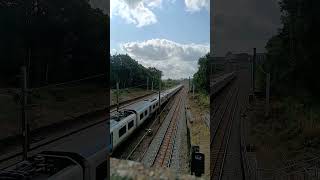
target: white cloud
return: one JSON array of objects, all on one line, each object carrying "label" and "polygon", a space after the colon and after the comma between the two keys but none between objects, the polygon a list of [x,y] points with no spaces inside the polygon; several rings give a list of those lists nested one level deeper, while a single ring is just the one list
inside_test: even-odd
[{"label": "white cloud", "polygon": [[110,52],[111,55],[114,55],[118,53],[119,52],[115,49],[111,49]]},{"label": "white cloud", "polygon": [[185,3],[187,11],[192,12],[200,11],[203,8],[207,9],[209,12],[210,6],[210,0],[185,0]]},{"label": "white cloud", "polygon": [[132,42],[124,43],[120,45],[123,52],[128,53],[132,57],[138,61],[143,65],[149,67],[155,67],[161,70],[164,74],[164,78],[171,78],[173,79],[186,78],[193,75],[197,70],[197,62],[199,58],[209,52],[209,45],[203,44],[193,44],[195,43],[187,44],[182,44],[172,41],[164,39],[152,39],[147,41],[137,42]]},{"label": "white cloud", "polygon": [[161,7],[162,5],[162,0],[146,0],[147,6],[154,8],[155,7]]},{"label": "white cloud", "polygon": [[157,7],[161,7],[162,1],[163,0],[111,0],[110,3],[110,17],[116,16],[120,16],[121,18],[125,19],[127,23],[131,23],[136,25],[137,27],[141,27],[153,24],[155,24],[157,21],[156,15],[153,13],[151,9]]}]

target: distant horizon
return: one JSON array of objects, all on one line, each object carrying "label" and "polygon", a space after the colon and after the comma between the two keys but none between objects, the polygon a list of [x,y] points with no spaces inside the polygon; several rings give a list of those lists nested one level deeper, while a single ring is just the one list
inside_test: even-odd
[{"label": "distant horizon", "polygon": [[[175,80],[182,80],[189,79],[189,77],[192,79],[193,75],[186,77],[176,78],[172,78],[170,77],[164,78],[164,76],[162,76],[162,80],[170,80],[168,79]],[[138,62],[139,64],[146,68],[150,68],[145,66],[141,64],[140,64],[141,63],[137,60],[133,58],[128,54],[124,54],[120,53],[112,54],[110,53],[111,56],[118,55],[127,55],[133,59],[134,60]],[[151,66],[149,67],[151,68],[157,68],[155,67]]]}]

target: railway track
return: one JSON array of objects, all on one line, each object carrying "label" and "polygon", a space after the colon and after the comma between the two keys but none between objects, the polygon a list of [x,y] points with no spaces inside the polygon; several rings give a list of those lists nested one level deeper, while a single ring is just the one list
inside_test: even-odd
[{"label": "railway track", "polygon": [[[224,104],[223,104],[226,98],[230,98],[233,92],[232,92],[234,84],[230,84],[226,86],[223,92],[221,92],[216,96],[212,96],[212,98],[211,102],[214,102],[211,105],[212,110],[213,108],[213,112],[211,114],[210,119],[212,119],[216,116],[217,112],[221,109]],[[217,106],[214,106],[215,105]]]},{"label": "railway track", "polygon": [[238,106],[239,89],[235,83],[231,88],[228,93],[227,99],[221,104],[218,107],[214,113],[212,118],[213,122],[211,127],[210,154],[210,176],[212,180],[221,179],[223,175],[223,172],[226,159],[226,156],[228,152],[229,141],[231,136],[231,131]]},{"label": "railway track", "polygon": [[[171,109],[173,105],[175,100],[176,100],[176,95],[175,97],[169,100],[165,106],[161,111],[159,115],[156,115],[154,117],[152,122],[148,124],[150,124],[151,125],[146,125],[146,131],[144,134],[137,137],[135,135],[135,139],[139,139],[139,141],[134,145],[133,149],[130,150],[129,154],[124,153],[121,158],[125,157],[124,159],[128,160],[141,161],[145,154],[148,149],[148,147],[152,141],[162,124],[164,116],[166,116],[166,113]],[[159,117],[160,115],[160,124],[159,121]],[[150,133],[152,134],[150,137]],[[151,131],[151,132],[149,131],[150,129]]]},{"label": "railway track", "polygon": [[152,166],[157,167],[170,167],[172,157],[172,153],[174,148],[176,132],[177,130],[177,126],[179,115],[181,111],[182,105],[181,103],[182,99],[182,94],[179,94],[176,102],[174,105],[174,111],[170,118],[170,122],[163,137],[161,141],[161,144],[157,151],[156,157],[153,161]]},{"label": "railway track", "polygon": [[[235,80],[233,78],[232,80],[223,87],[222,87],[220,91],[219,90],[216,94],[212,94],[211,92],[210,99],[210,109],[213,109],[210,111],[210,115],[207,119],[206,117],[207,121],[206,123],[210,129],[210,126],[211,128],[210,122],[215,116],[221,107],[226,98],[226,97],[230,97],[231,93],[232,93],[232,89],[235,83],[234,84]],[[212,123],[214,123],[213,121]]]},{"label": "railway track", "polygon": [[[106,111],[109,109],[107,108],[102,108],[104,109],[97,110],[81,116],[93,116],[98,120],[94,120],[91,122],[83,123],[79,125],[75,129],[75,127],[71,128],[67,128],[68,132],[61,132],[60,131],[58,135],[53,135],[49,133],[52,129],[60,129],[65,123],[63,122],[46,127],[42,128],[40,133],[40,130],[36,130],[39,132],[35,132],[31,137],[32,137],[30,146],[29,151],[32,151],[49,144],[55,142],[72,135],[92,127],[107,122],[107,119],[104,117],[108,114],[104,113],[101,115],[100,111]],[[21,150],[19,145],[18,150],[13,150],[8,153],[4,153],[4,154],[0,160],[0,164],[8,161],[12,159],[19,159],[19,157],[23,155],[22,154]],[[120,103],[120,109],[124,108],[134,103],[135,103],[143,98],[150,96],[151,96],[155,93],[152,93],[128,100]],[[110,105],[110,114],[116,112],[116,105],[112,105],[111,107]],[[10,165],[5,165],[0,167],[0,169],[4,169],[13,164],[11,162]],[[71,123],[69,122],[65,122],[69,124]],[[17,140],[20,137],[16,137]],[[15,138],[10,138],[11,140]]]}]

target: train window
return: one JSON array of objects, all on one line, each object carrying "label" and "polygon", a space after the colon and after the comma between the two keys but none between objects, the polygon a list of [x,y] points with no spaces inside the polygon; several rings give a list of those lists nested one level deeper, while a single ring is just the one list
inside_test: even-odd
[{"label": "train window", "polygon": [[151,112],[151,107],[152,109],[151,105],[149,108],[149,112]]},{"label": "train window", "polygon": [[144,113],[140,114],[140,120],[143,119],[143,114]]},{"label": "train window", "polygon": [[126,133],[126,126],[122,127],[119,131],[119,138]]},{"label": "train window", "polygon": [[134,125],[134,120],[132,120],[132,121],[128,123],[128,130],[132,128]]},{"label": "train window", "polygon": [[146,116],[147,114],[147,110],[143,113],[145,113]]}]

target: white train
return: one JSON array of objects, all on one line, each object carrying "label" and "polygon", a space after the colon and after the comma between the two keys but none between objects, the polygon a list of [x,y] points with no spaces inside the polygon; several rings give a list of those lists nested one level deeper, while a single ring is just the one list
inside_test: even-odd
[{"label": "white train", "polygon": [[29,153],[28,159],[8,167],[0,171],[0,179],[25,180],[29,179],[42,180],[107,180],[109,177],[109,170],[107,140],[108,130],[106,124],[97,124],[97,125],[64,138],[59,141],[49,144],[45,147],[41,147],[38,149],[31,150]]},{"label": "white train", "polygon": [[[116,115],[115,115],[110,118],[110,143],[108,146],[109,152],[113,153],[112,152],[122,143],[143,123],[159,108],[159,95],[157,94],[148,99],[143,100],[133,104],[125,108],[120,112]],[[160,101],[161,105],[171,98],[175,94],[183,87],[183,85],[179,85],[175,87],[165,91],[160,94]]]},{"label": "white train", "polygon": [[231,72],[233,73],[229,73],[221,76],[217,78],[213,81],[211,82],[210,89],[211,92],[209,93],[212,95],[216,95],[218,93],[237,76],[236,72]]},{"label": "white train", "polygon": [[[101,125],[96,125],[84,131],[80,131],[73,136],[64,137],[64,141],[56,144],[48,145],[45,151],[40,151],[39,153],[33,152],[34,155],[29,156],[28,160],[20,162],[19,163],[8,167],[0,171],[0,179],[37,179],[60,180],[71,180],[75,179],[90,180],[104,180],[108,179],[109,167],[108,158],[110,154],[108,153],[117,147],[127,138],[152,114],[159,108],[158,94],[151,97],[151,98],[138,102],[127,107],[120,113],[116,116],[113,116],[110,121],[110,133],[111,143],[103,137],[107,137],[108,133],[107,126]],[[182,84],[171,89],[165,91],[160,94],[161,104],[164,103],[178,91],[182,88]]]}]

